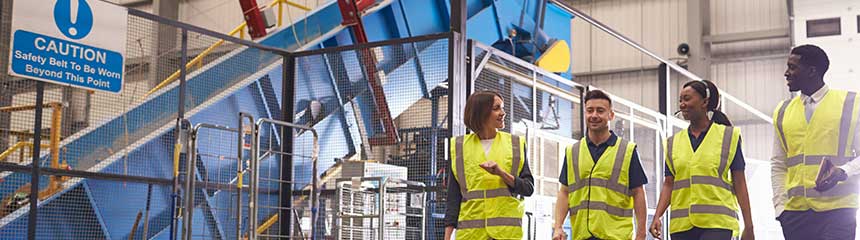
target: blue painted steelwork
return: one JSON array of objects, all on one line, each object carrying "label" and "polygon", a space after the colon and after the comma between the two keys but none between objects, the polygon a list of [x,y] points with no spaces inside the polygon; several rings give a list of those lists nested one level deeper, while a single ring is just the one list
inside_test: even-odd
[{"label": "blue painted steelwork", "polygon": [[[72,168],[111,173],[124,173],[123,153],[127,154],[127,159],[147,159],[127,163],[128,172],[143,176],[168,179],[172,177],[173,130],[175,110],[162,106],[177,106],[178,91],[175,83],[120,115],[104,123],[90,127],[62,142],[68,153],[65,157]],[[227,126],[236,126],[236,113],[242,111],[251,113],[258,117],[279,117],[281,106],[281,69],[279,56],[258,50],[244,48],[233,51],[188,77],[187,115],[191,122],[203,122]],[[364,78],[356,66],[358,62],[353,51],[335,55],[306,57],[297,60],[296,101],[299,105],[313,100],[320,101],[324,107],[323,118],[313,125],[320,133],[320,145],[325,147],[319,157],[319,167],[325,170],[334,164],[333,160],[354,153],[359,140],[349,101],[356,103],[363,113],[362,118],[368,121],[371,108]],[[147,185],[97,180],[83,180],[40,203],[40,213],[57,213],[49,220],[40,219],[40,237],[52,239],[93,237],[72,235],[76,232],[99,233],[105,238],[125,239],[131,232],[135,215],[145,207]],[[410,78],[422,81],[388,81],[382,87],[387,92],[398,94],[386,96],[392,117],[396,117],[417,101],[429,96],[428,91],[447,80],[448,63],[432,60],[447,52],[447,40],[407,44],[404,49],[384,48],[383,55],[400,57],[382,59],[377,68],[390,78]],[[368,38],[374,41],[437,33],[448,31],[450,9],[448,0],[410,1],[381,0],[376,10],[363,17]],[[340,25],[341,19],[336,3],[331,2],[310,13],[305,18],[258,41],[266,45],[295,50],[348,45],[354,42]],[[468,37],[490,44],[501,39],[500,31],[518,24],[524,2],[526,7],[522,25],[525,30],[534,27],[536,1],[502,0],[469,0],[467,4]],[[201,192],[194,220],[195,232],[221,236],[233,236],[234,228],[226,227],[236,222],[227,215],[203,210],[229,201],[229,193]],[[148,238],[167,239],[169,235],[171,187],[154,185],[152,194]],[[548,3],[543,30],[552,37],[569,41],[571,15]],[[26,236],[26,207],[0,220],[0,235],[15,238]],[[200,162],[200,177],[210,177],[235,170],[235,164],[204,160]],[[29,174],[11,173],[0,182],[0,194],[7,196],[29,180]],[[199,145],[199,152],[232,154],[233,148],[222,149],[215,146],[224,144]],[[295,139],[295,148],[310,151],[311,137],[303,134]],[[279,169],[277,158],[262,160],[263,169]],[[310,171],[310,161],[297,161],[295,171]],[[127,128],[130,146],[125,146],[124,131],[117,130]],[[261,213],[259,221],[266,220],[272,213]],[[558,131],[569,131],[572,126],[562,126]],[[569,109],[569,103],[561,102],[560,107]],[[42,156],[42,162],[46,162],[49,156]],[[431,159],[433,167],[438,159]],[[434,172],[429,179],[437,179]],[[276,193],[261,193],[272,196]],[[275,134],[264,130],[264,134]]]}]

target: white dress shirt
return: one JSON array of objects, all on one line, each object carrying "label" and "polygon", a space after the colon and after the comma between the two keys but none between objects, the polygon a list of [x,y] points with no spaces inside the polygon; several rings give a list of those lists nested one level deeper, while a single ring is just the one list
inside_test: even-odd
[{"label": "white dress shirt", "polygon": [[[788,199],[784,187],[784,181],[787,170],[785,163],[787,154],[783,148],[781,142],[778,132],[775,131],[773,144],[772,171],[772,178],[773,200],[776,216],[778,216],[783,212],[785,203]],[[829,87],[825,85],[810,96],[801,94],[800,98],[804,104],[805,110],[805,115],[808,122],[811,119],[812,113],[829,90]],[[840,167],[848,176],[852,176],[860,174],[860,157],[859,157]],[[856,152],[860,152],[860,120],[855,128],[854,139],[851,149]]]}]

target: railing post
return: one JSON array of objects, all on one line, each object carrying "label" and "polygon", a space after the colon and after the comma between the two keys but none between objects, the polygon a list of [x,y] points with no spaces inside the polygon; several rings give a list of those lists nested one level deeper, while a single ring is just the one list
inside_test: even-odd
[{"label": "railing post", "polygon": [[[280,203],[282,208],[279,212],[279,225],[280,235],[284,236],[292,233],[292,216],[291,212],[293,209],[292,203],[293,183],[293,160],[291,154],[283,155],[281,167],[281,180],[288,184],[282,184],[280,188],[281,196]],[[283,64],[282,68],[283,72],[282,107],[282,115],[280,120],[289,123],[293,122],[295,94],[295,57],[291,55],[283,55]],[[291,130],[285,128],[281,128],[280,136],[283,140],[280,151],[283,152],[293,152],[293,134]]]},{"label": "railing post", "polygon": [[28,239],[32,240],[36,239],[38,210],[40,173],[40,157],[42,121],[44,94],[44,82],[38,81],[36,84],[36,104],[34,120],[34,129],[32,160],[31,164],[32,166],[29,202],[30,200],[30,206],[28,222]]}]

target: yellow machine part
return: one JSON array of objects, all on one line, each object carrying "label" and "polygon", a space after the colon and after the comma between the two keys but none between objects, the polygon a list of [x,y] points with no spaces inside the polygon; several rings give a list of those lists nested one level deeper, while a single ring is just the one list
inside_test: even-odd
[{"label": "yellow machine part", "polygon": [[553,72],[567,72],[570,66],[571,57],[570,50],[569,46],[566,41],[562,40],[558,40],[551,45],[536,61],[536,65],[548,71]]}]

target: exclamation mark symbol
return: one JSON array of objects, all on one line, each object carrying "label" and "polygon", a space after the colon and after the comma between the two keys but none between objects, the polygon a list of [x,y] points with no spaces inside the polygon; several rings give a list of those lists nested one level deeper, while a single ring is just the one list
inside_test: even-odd
[{"label": "exclamation mark symbol", "polygon": [[75,36],[77,35],[77,31],[75,27],[74,28],[77,19],[79,2],[77,1],[79,0],[70,0],[70,22],[71,24],[68,31],[70,35]]}]

